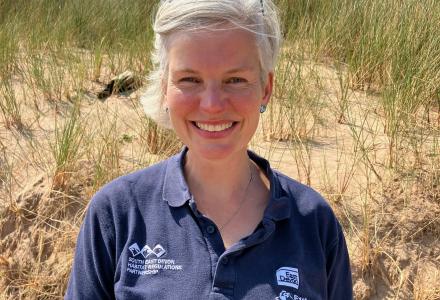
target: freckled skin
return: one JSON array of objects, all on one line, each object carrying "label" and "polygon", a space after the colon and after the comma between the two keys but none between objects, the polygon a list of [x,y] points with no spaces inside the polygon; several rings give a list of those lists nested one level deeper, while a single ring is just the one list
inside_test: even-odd
[{"label": "freckled skin", "polygon": [[[262,86],[258,54],[253,35],[241,29],[232,29],[210,32],[206,31],[194,33],[180,33],[172,37],[169,52],[169,74],[165,90],[166,99],[165,104],[169,109],[171,122],[177,134],[193,153],[200,157],[208,159],[221,159],[235,155],[242,155],[246,153],[247,146],[257,127],[259,119],[259,105],[268,103],[272,89],[272,73],[267,74],[266,86]],[[209,132],[196,126],[195,122],[213,125],[233,123],[232,127],[219,132]]]}]

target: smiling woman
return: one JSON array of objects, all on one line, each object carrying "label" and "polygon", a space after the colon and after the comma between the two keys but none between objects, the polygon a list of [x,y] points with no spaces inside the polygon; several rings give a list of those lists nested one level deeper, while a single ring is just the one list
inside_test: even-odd
[{"label": "smiling woman", "polygon": [[273,170],[266,160],[246,149],[258,126],[259,116],[269,103],[273,87],[274,67],[281,39],[276,8],[270,0],[169,0],[161,2],[155,20],[155,49],[153,56],[155,68],[150,77],[149,87],[142,101],[147,113],[174,130],[185,146],[181,153],[149,168],[121,177],[106,185],[92,199],[80,233],[66,299],[277,299],[352,299],[350,267],[344,237],[340,226],[327,202],[311,189]]},{"label": "smiling woman", "polygon": [[261,77],[254,35],[247,31],[226,24],[216,30],[206,30],[197,32],[179,33],[172,35],[168,54],[169,64],[169,75],[165,84],[164,95],[164,104],[168,109],[172,126],[184,143],[191,150],[188,154],[188,158],[194,156],[201,158],[218,159],[229,158],[233,155],[240,154],[245,158],[247,146],[257,127],[259,118],[259,106],[268,104],[272,89],[272,72],[266,74],[264,87]]}]

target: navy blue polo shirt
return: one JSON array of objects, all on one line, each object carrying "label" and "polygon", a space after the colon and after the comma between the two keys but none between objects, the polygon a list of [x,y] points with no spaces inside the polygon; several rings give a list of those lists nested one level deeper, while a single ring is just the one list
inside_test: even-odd
[{"label": "navy blue polo shirt", "polygon": [[262,220],[252,234],[225,250],[220,233],[213,222],[199,213],[183,174],[183,164],[186,148],[181,153],[153,166],[119,178],[106,185],[92,199],[78,238],[73,267],[66,294],[65,299],[272,299],[284,300],[352,299],[352,286],[349,259],[342,230],[331,209],[324,199],[313,190],[271,169],[267,161],[250,151],[248,156],[265,171],[270,181],[270,199]]}]

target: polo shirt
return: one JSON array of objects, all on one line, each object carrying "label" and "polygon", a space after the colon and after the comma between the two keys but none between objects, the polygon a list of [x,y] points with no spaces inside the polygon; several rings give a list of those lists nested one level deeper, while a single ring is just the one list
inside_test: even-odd
[{"label": "polo shirt", "polygon": [[188,149],[184,148],[181,153],[150,167],[116,179],[105,186],[94,196],[90,203],[78,237],[74,261],[65,299],[274,299],[283,300],[352,299],[352,285],[348,253],[341,227],[327,202],[314,190],[272,169],[267,161],[249,150],[248,155],[266,174],[270,181],[270,198],[262,220],[253,232],[226,250],[218,229],[211,220],[199,213],[183,174],[184,157]]}]

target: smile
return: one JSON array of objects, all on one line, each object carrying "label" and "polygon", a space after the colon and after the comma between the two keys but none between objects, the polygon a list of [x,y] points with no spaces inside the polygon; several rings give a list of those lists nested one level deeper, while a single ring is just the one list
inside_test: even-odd
[{"label": "smile", "polygon": [[218,132],[223,131],[230,128],[234,125],[235,122],[229,122],[221,124],[209,124],[197,122],[192,122],[196,125],[195,126],[202,130],[210,132]]}]

